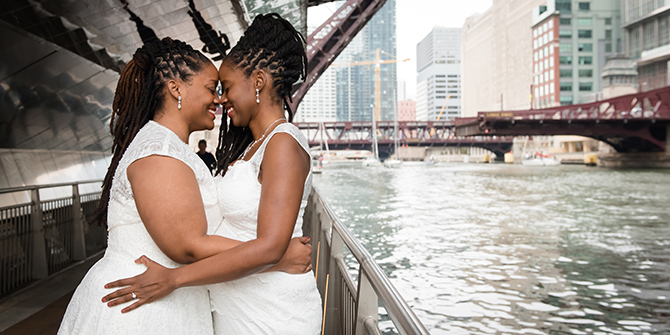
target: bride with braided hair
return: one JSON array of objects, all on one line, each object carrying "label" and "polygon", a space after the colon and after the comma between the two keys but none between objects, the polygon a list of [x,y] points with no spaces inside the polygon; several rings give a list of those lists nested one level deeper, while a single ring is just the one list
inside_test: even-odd
[{"label": "bride with braided hair", "polygon": [[283,272],[256,273],[240,279],[232,279],[245,267],[250,270],[280,260],[292,237],[302,236],[302,217],[312,185],[312,177],[309,148],[305,137],[291,122],[293,114],[290,108],[292,85],[305,76],[307,62],[303,36],[288,22],[275,13],[256,17],[243,36],[223,61],[219,71],[219,77],[223,90],[221,101],[228,119],[222,122],[217,153],[218,166],[215,178],[222,212],[225,220],[214,234],[229,238],[248,242],[205,259],[174,269],[168,269],[143,256],[140,261],[149,268],[142,275],[113,282],[109,286],[126,287],[105,297],[111,299],[124,296],[132,290],[140,298],[128,309],[134,309],[144,304],[179,292],[178,288],[208,284],[215,334],[319,334],[321,329],[321,301],[312,272],[301,274],[290,274]]},{"label": "bride with braided hair", "polygon": [[[202,286],[184,288],[131,314],[122,314],[129,309],[129,302],[141,299],[134,291],[130,291],[108,308],[99,300],[111,291],[103,285],[117,278],[140,274],[146,266],[132,262],[138,257],[146,255],[167,268],[173,268],[202,259],[243,244],[238,240],[212,234],[224,220],[218,198],[218,186],[207,167],[187,144],[190,132],[213,128],[216,108],[221,102],[216,89],[219,81],[216,66],[206,57],[182,41],[165,38],[145,45],[137,51],[121,73],[115,94],[110,125],[113,138],[113,158],[104,181],[98,216],[99,221],[108,226],[108,247],[103,258],[90,269],[74,293],[61,323],[58,334],[213,334],[213,329],[208,290]],[[266,271],[285,271],[298,274],[308,271],[311,247],[302,245],[304,239],[292,239],[285,258]],[[250,271],[259,271],[280,260],[244,268],[229,278],[238,278]]]}]

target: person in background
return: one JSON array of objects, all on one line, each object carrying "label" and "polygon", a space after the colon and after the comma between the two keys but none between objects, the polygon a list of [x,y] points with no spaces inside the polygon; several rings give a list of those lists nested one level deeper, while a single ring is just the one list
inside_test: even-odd
[{"label": "person in background", "polygon": [[201,139],[198,144],[199,150],[197,154],[203,161],[210,171],[211,174],[216,167],[216,161],[214,155],[206,151],[207,145],[207,144],[206,140],[202,139]]}]

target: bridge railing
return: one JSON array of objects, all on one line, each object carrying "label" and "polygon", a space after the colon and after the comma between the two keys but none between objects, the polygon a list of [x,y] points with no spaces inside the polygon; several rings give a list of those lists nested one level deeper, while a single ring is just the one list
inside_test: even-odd
[{"label": "bridge railing", "polygon": [[[0,207],[0,297],[5,296],[37,279],[45,278],[76,262],[103,250],[106,246],[107,228],[91,223],[102,192],[84,194],[80,194],[79,186],[85,184],[100,183],[100,180],[71,183],[42,185],[2,189],[0,194],[23,193],[30,192],[30,202],[11,206]],[[40,197],[40,190],[64,187],[70,187],[72,191],[71,196],[42,201]]]},{"label": "bridge railing", "polygon": [[[311,237],[311,243],[315,247],[312,256],[318,287],[325,305],[324,318],[324,334],[350,335],[381,334],[378,322],[380,304],[384,307],[399,334],[429,334],[426,329],[372,257],[349,231],[337,217],[326,201],[322,198],[317,190],[313,187],[304,216],[303,229],[305,234]],[[357,264],[354,277],[350,272],[349,260],[345,261],[345,253],[350,253]]]},{"label": "bridge railing", "polygon": [[[670,86],[646,92],[642,92],[584,104],[570,105],[533,110],[518,110],[487,112],[478,112],[478,120],[493,119],[530,120],[627,120],[641,119],[648,120],[670,120]],[[466,124],[472,122],[472,118],[466,118],[462,120],[456,119],[456,125]]]}]

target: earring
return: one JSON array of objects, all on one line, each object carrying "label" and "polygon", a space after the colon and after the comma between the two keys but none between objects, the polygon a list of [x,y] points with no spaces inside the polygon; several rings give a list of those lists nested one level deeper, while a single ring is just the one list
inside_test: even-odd
[{"label": "earring", "polygon": [[178,104],[177,108],[180,109],[181,109],[182,105],[181,107],[181,103],[182,97],[180,96],[178,96]]},{"label": "earring", "polygon": [[259,93],[259,89],[256,88],[256,102],[257,104],[260,103]]}]

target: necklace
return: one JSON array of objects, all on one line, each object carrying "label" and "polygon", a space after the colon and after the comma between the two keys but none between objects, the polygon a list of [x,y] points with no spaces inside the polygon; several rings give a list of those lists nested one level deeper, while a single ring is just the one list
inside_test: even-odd
[{"label": "necklace", "polygon": [[260,138],[250,143],[243,153],[241,157],[242,160],[251,149],[256,144],[264,139],[268,131],[273,125],[282,120],[287,120],[284,118],[278,118],[278,119],[272,122],[266,129]]}]

